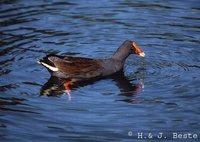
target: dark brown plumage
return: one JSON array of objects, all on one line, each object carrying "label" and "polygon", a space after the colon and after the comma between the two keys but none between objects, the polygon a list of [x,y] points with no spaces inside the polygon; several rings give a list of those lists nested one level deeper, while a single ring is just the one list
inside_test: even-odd
[{"label": "dark brown plumage", "polygon": [[48,55],[38,62],[44,66],[48,69],[52,76],[54,76],[71,80],[72,82],[79,81],[87,80],[99,77],[101,77],[113,74],[123,69],[124,63],[127,57],[131,54],[137,54],[144,57],[144,52],[138,47],[136,43],[129,40],[126,40],[117,50],[111,57],[104,59],[94,59],[79,57],[64,56],[52,55]]}]

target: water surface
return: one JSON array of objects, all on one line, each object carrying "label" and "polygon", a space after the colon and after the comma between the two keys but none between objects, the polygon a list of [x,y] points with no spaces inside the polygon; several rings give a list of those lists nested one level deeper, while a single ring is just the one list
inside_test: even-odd
[{"label": "water surface", "polygon": [[[99,1],[69,0],[68,1],[60,0],[15,1],[3,0],[0,4],[0,88],[0,139],[4,141],[18,141],[22,142],[33,141],[78,141],[82,140],[91,141],[131,141],[137,138],[135,136],[138,132],[150,132],[154,133],[161,132],[166,133],[167,139],[171,139],[171,132],[184,132],[199,133],[200,123],[200,104],[200,49],[199,45],[200,41],[200,28],[199,24],[200,20],[200,8],[199,1],[195,0],[185,1],[132,0],[103,0]],[[45,68],[37,64],[37,60],[50,53],[96,58],[104,58],[111,55],[124,40],[129,39],[137,41],[140,47],[145,51],[146,55],[144,59],[132,54],[127,60],[123,74],[89,83],[76,87],[72,92],[72,98],[70,102],[68,96],[63,92],[62,87],[57,80],[51,79],[49,74]],[[133,132],[134,136],[128,136],[130,130]]]}]

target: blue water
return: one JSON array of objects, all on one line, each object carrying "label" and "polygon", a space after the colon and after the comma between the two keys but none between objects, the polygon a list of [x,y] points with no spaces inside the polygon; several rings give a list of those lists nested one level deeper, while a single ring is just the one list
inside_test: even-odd
[{"label": "blue water", "polygon": [[[137,132],[152,133],[164,132],[168,141],[177,141],[172,136],[172,132],[182,132],[197,133],[200,139],[200,113],[200,44],[200,4],[198,0],[181,1],[137,0],[103,0],[99,1],[69,0],[52,0],[22,1],[2,0],[0,4],[0,122],[0,140],[5,142],[12,141],[20,142],[35,141],[65,141],[129,141],[138,140]],[[137,41],[140,48],[144,50],[146,55],[144,59],[132,54],[127,60],[124,69],[124,74],[76,86],[72,93],[71,101],[67,94],[63,92],[62,84],[57,80],[51,79],[47,70],[35,61],[50,53],[95,58],[104,58],[111,55],[126,38]],[[186,139],[186,141],[198,141],[199,139]],[[127,136],[129,131],[133,132],[133,136]]]}]

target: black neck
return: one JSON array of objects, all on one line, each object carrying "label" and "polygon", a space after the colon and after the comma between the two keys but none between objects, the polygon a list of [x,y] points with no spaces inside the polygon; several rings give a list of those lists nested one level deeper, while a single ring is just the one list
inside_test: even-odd
[{"label": "black neck", "polygon": [[127,57],[131,54],[131,50],[132,42],[129,40],[127,40],[124,42],[123,43],[112,56],[113,59],[123,62],[125,61]]}]

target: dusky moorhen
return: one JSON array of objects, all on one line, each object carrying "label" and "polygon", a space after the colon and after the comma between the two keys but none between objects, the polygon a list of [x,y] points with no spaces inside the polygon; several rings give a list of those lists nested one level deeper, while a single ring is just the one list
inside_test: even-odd
[{"label": "dusky moorhen", "polygon": [[45,57],[39,61],[37,62],[47,68],[51,75],[60,78],[64,78],[68,80],[69,80],[65,85],[66,90],[70,90],[68,86],[73,84],[73,82],[82,81],[97,78],[107,76],[115,73],[122,70],[126,59],[130,54],[135,54],[139,55],[143,57],[145,56],[144,52],[138,47],[137,43],[129,40],[125,40],[122,44],[112,56],[104,59],[94,59],[81,57],[63,56],[56,55],[50,54]]}]

